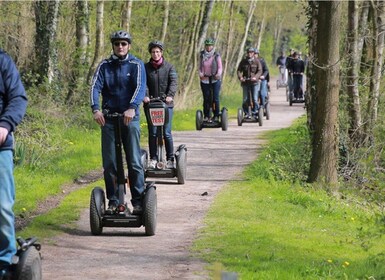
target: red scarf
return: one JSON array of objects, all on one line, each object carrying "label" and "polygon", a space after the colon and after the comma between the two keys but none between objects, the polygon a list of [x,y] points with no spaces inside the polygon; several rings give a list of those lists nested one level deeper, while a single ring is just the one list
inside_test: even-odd
[{"label": "red scarf", "polygon": [[152,59],[150,61],[153,67],[156,69],[160,68],[161,64],[162,66],[163,61],[163,57],[162,57],[157,61],[156,61]]}]

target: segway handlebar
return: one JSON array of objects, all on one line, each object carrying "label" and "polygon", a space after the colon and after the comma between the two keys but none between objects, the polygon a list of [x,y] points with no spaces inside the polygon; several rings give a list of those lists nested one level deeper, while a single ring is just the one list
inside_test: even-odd
[{"label": "segway handlebar", "polygon": [[119,113],[115,112],[113,113],[109,113],[109,111],[105,109],[102,112],[105,117],[110,118],[117,118],[125,116],[122,114],[124,113]]}]

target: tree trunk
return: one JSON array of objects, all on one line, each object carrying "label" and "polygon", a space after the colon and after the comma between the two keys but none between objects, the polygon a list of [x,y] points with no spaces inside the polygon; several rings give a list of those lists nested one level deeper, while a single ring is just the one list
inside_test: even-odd
[{"label": "tree trunk", "polygon": [[338,179],[337,175],[338,157],[338,132],[339,134],[338,119],[339,87],[339,62],[340,58],[339,53],[340,25],[341,7],[342,3],[338,1],[319,1],[318,21],[317,32],[317,56],[315,61],[316,65],[316,78],[317,104],[315,120],[315,130],[313,135],[312,148],[312,156],[308,181],[312,183],[317,182],[334,193],[338,193]]},{"label": "tree trunk", "polygon": [[166,0],[164,3],[164,16],[162,26],[162,34],[160,39],[164,44],[167,33],[168,25],[169,15],[169,11],[170,7],[169,0]]},{"label": "tree trunk", "polygon": [[199,31],[198,38],[194,40],[195,44],[192,44],[193,48],[191,57],[192,62],[192,66],[187,73],[189,73],[187,82],[185,87],[182,93],[182,104],[186,104],[186,97],[191,87],[192,83],[197,77],[197,63],[199,55],[200,50],[206,36],[208,26],[214,3],[214,0],[208,0],[205,5]]},{"label": "tree trunk", "polygon": [[380,87],[381,71],[383,64],[384,34],[385,30],[384,26],[385,20],[385,16],[384,1],[372,1],[373,19],[373,42],[372,46],[373,56],[373,63],[371,71],[370,87],[368,105],[367,109],[369,118],[365,125],[365,134],[366,136],[365,143],[369,144],[373,142],[373,129],[377,120],[378,114],[378,102],[380,91]]},{"label": "tree trunk", "polygon": [[362,123],[361,114],[360,98],[358,85],[360,64],[360,58],[358,46],[358,42],[359,38],[358,36],[359,24],[358,25],[359,14],[358,1],[349,1],[348,6],[348,51],[347,49],[348,57],[347,64],[348,68],[347,75],[347,84],[348,104],[349,118],[350,116],[349,125],[349,134],[354,146],[359,146],[362,141],[362,136],[361,127]]},{"label": "tree trunk", "polygon": [[266,20],[265,13],[266,15],[266,5],[264,5],[264,9],[263,10],[261,23],[259,28],[258,37],[256,44],[256,48],[259,50],[260,48],[263,36],[265,30]]},{"label": "tree trunk", "polygon": [[124,7],[122,11],[122,18],[121,25],[122,29],[128,32],[129,32],[130,26],[131,17],[132,7],[133,0],[128,0],[124,2]]},{"label": "tree trunk", "polygon": [[96,36],[95,49],[94,58],[91,66],[88,73],[87,80],[87,84],[90,84],[94,73],[99,63],[102,58],[102,55],[104,47],[103,38],[104,40],[104,27],[103,23],[104,13],[104,0],[98,0],[97,3],[96,27]]},{"label": "tree trunk", "polygon": [[69,89],[66,100],[67,103],[71,103],[76,93],[77,89],[81,88],[82,85],[84,85],[85,76],[86,72],[85,66],[87,62],[87,50],[89,38],[89,12],[88,1],[82,0],[78,0],[76,3],[76,48],[74,58],[74,63],[72,68],[71,79],[69,85]]},{"label": "tree trunk", "polygon": [[36,31],[35,46],[36,59],[37,73],[40,77],[40,83],[46,78],[48,83],[52,83],[53,79],[58,76],[57,54],[56,39],[58,23],[58,19],[60,0],[48,1],[43,1],[37,0],[35,4]]},{"label": "tree trunk", "polygon": [[227,73],[227,70],[229,63],[230,54],[231,48],[230,49],[232,38],[233,40],[234,24],[234,17],[233,19],[234,11],[234,1],[232,0],[230,2],[230,13],[228,25],[228,31],[227,36],[226,49],[223,68],[223,78],[225,78]]},{"label": "tree trunk", "polygon": [[252,19],[254,14],[254,11],[256,7],[256,2],[255,0],[251,0],[250,2],[250,6],[248,15],[247,22],[245,28],[244,35],[241,44],[240,44],[238,56],[236,62],[236,66],[238,66],[244,55],[244,51],[246,42],[248,35],[251,22]]}]

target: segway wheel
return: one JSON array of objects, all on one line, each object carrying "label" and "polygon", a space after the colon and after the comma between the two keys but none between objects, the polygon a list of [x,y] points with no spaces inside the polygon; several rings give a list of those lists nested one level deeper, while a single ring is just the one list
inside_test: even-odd
[{"label": "segway wheel", "polygon": [[243,118],[243,110],[240,108],[238,108],[237,115],[238,126],[242,126]]},{"label": "segway wheel", "polygon": [[42,280],[42,264],[40,252],[33,246],[30,246],[27,250],[20,253],[19,257],[19,261],[17,265],[16,264],[16,269],[14,275],[13,280]]},{"label": "segway wheel", "polygon": [[277,91],[279,89],[280,85],[280,83],[278,79],[276,82]]},{"label": "segway wheel", "polygon": [[258,111],[258,120],[259,126],[262,126],[263,124],[263,120],[264,108],[260,108]]},{"label": "segway wheel", "polygon": [[265,112],[266,120],[269,120],[270,118],[270,104],[268,101],[265,105],[265,110],[264,108]]},{"label": "segway wheel", "polygon": [[228,115],[227,110],[226,108],[222,108],[221,119],[221,123],[222,131],[227,131],[228,127]]},{"label": "segway wheel", "polygon": [[92,191],[91,195],[90,204],[90,223],[91,233],[94,235],[99,235],[103,232],[102,217],[105,212],[105,198],[103,189],[99,187],[95,187]]},{"label": "segway wheel", "polygon": [[144,201],[143,224],[145,228],[145,233],[147,236],[151,236],[155,235],[156,230],[157,218],[157,199],[156,190],[154,186],[148,186],[144,197]]},{"label": "segway wheel", "polygon": [[178,184],[183,184],[185,183],[187,164],[187,157],[186,148],[181,148],[180,150],[179,148],[178,154],[176,157],[176,167]]},{"label": "segway wheel", "polygon": [[201,110],[197,110],[196,113],[196,130],[202,130],[203,118],[203,114]]}]

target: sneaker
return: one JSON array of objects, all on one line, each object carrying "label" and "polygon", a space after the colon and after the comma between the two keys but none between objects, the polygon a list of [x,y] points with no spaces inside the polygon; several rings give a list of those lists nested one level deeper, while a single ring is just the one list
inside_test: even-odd
[{"label": "sneaker", "polygon": [[166,168],[170,169],[174,168],[174,161],[170,160],[168,160],[166,164]]},{"label": "sneaker", "polygon": [[149,166],[147,166],[151,169],[155,169],[157,164],[157,160],[150,160]]},{"label": "sneaker", "polygon": [[133,209],[132,214],[137,215],[141,214],[143,211],[142,206],[138,205],[136,205],[132,207],[134,208]]},{"label": "sneaker", "polygon": [[106,211],[106,214],[109,215],[115,214],[116,210],[116,205],[112,204],[110,205],[109,205]]},{"label": "sneaker", "polygon": [[203,121],[206,122],[210,119],[208,117],[204,117]]},{"label": "sneaker", "polygon": [[214,122],[218,122],[219,121],[219,117],[217,116],[215,116],[213,120]]}]

